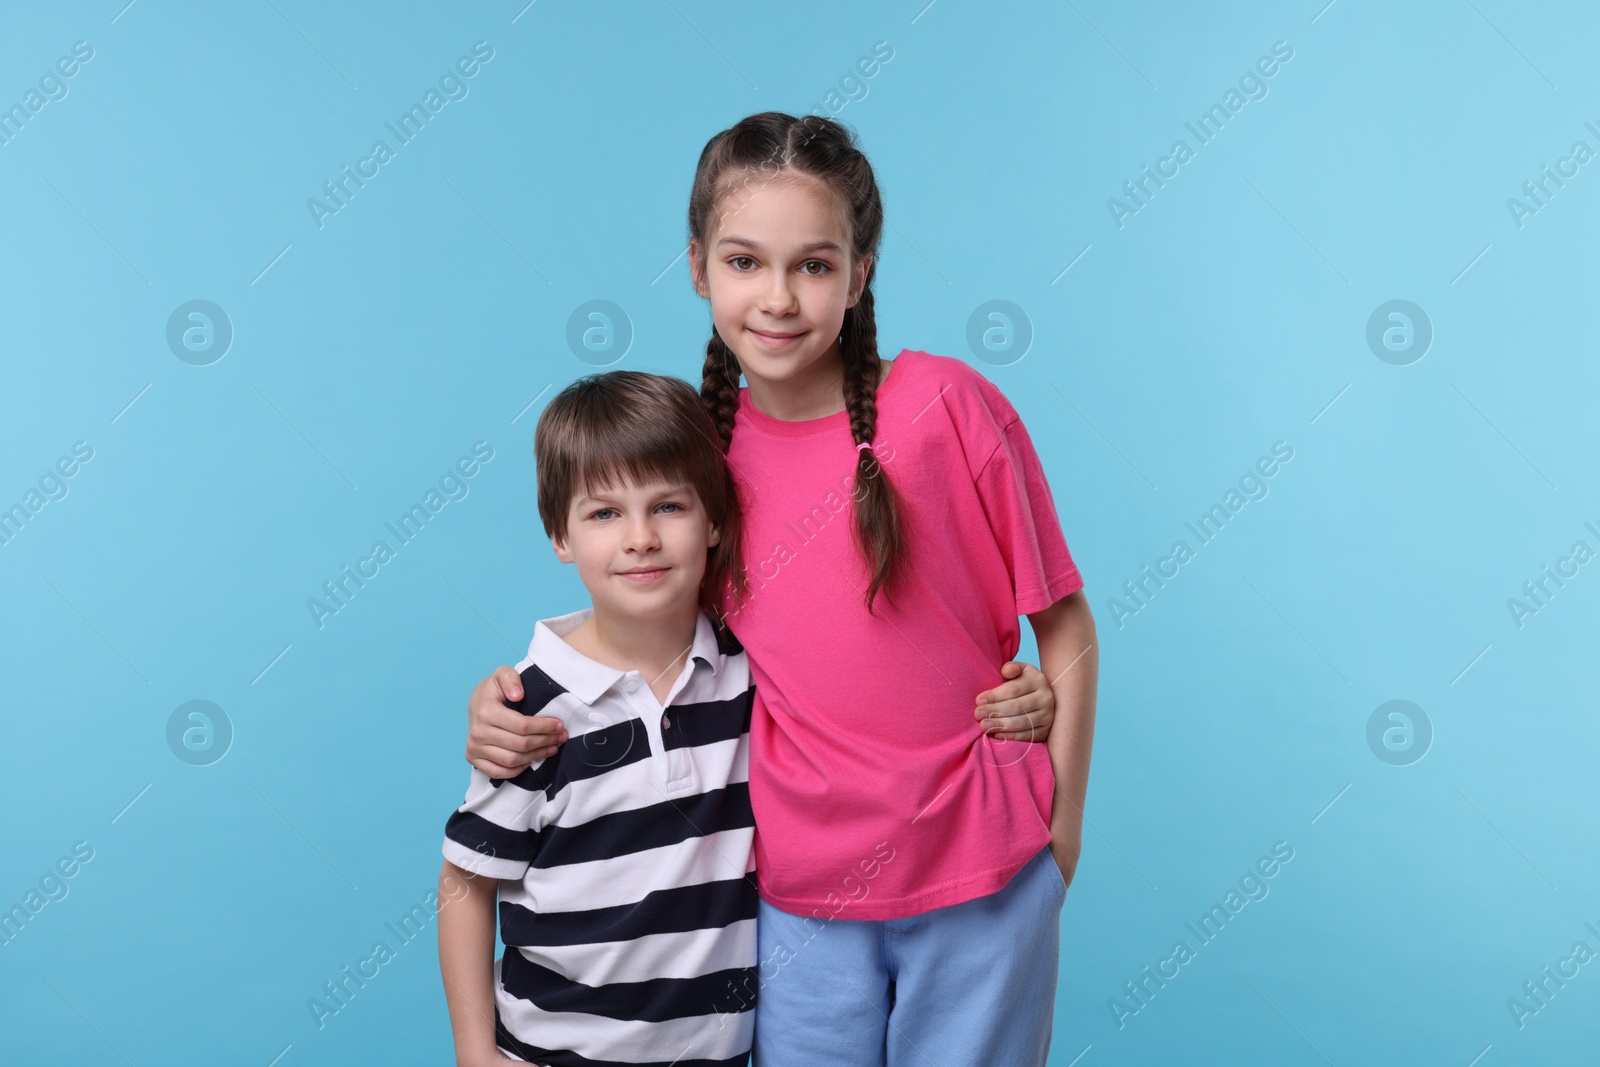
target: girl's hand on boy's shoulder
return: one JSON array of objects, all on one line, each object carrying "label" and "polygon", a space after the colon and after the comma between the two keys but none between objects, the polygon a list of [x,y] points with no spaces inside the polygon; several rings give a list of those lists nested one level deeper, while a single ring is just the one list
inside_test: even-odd
[{"label": "girl's hand on boy's shoulder", "polygon": [[1009,680],[1000,686],[977,695],[974,717],[989,735],[1002,740],[1041,742],[1047,740],[1055,715],[1055,696],[1047,678],[1035,665],[1010,660],[1001,667],[1002,676]]},{"label": "girl's hand on boy's shoulder", "polygon": [[476,685],[469,702],[469,723],[466,757],[471,765],[493,779],[514,777],[534,762],[552,756],[568,738],[563,721],[549,716],[528,716],[507,706],[509,702],[520,701],[524,694],[520,676],[512,667],[502,665]]}]

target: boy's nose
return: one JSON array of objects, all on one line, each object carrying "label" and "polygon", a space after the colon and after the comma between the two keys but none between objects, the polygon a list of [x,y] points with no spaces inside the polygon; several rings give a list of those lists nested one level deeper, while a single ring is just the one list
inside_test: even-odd
[{"label": "boy's nose", "polygon": [[629,524],[625,538],[625,547],[637,549],[646,549],[655,546],[660,542],[653,524],[646,521],[638,521]]}]

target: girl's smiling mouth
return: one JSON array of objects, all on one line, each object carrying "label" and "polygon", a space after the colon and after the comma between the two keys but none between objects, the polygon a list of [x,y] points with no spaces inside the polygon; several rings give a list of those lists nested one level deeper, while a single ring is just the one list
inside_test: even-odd
[{"label": "girl's smiling mouth", "polygon": [[805,332],[787,333],[771,333],[752,329],[747,330],[760,344],[770,349],[783,349],[791,346],[805,336]]}]

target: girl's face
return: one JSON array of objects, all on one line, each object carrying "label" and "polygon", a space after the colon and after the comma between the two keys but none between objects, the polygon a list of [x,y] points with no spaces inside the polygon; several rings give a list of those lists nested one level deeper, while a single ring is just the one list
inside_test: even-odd
[{"label": "girl's face", "polygon": [[835,374],[840,360],[838,340],[846,309],[855,304],[864,285],[871,259],[852,264],[849,235],[837,205],[816,179],[790,175],[781,180],[743,183],[721,199],[706,248],[691,240],[691,269],[697,293],[710,299],[716,331],[733,351],[747,379],[771,385],[806,382],[819,373]]}]

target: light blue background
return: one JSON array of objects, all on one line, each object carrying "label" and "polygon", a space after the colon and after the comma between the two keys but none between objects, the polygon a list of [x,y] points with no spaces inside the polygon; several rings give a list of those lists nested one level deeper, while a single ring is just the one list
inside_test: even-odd
[{"label": "light blue background", "polygon": [[[591,368],[566,347],[568,315],[593,298],[622,306],[636,335],[620,366],[696,376],[710,323],[680,256],[693,163],[707,138],[751,111],[812,111],[878,40],[895,54],[842,111],[874,161],[889,219],[877,284],[884,355],[909,347],[969,359],[1007,391],[1035,437],[1100,625],[1103,670],[1083,861],[1066,907],[1053,1063],[1556,1064],[1587,1062],[1600,1038],[1600,964],[1589,964],[1519,1030],[1506,1003],[1600,924],[1594,695],[1600,564],[1589,564],[1519,630],[1505,603],[1600,523],[1595,306],[1600,163],[1590,163],[1519,229],[1505,202],[1600,124],[1595,14],[1582,3],[1267,4],[804,4],[772,12],[730,2],[315,6],[302,0],[213,5],[115,1],[7,6],[0,42],[0,103],[16,102],[75,40],[95,56],[0,152],[3,386],[0,390],[0,504],[10,506],[79,439],[95,456],[0,552],[4,610],[1,905],[15,904],[77,840],[95,855],[0,953],[0,1058],[9,1063],[448,1063],[451,1045],[431,926],[319,1030],[306,1003],[436,885],[442,824],[462,795],[464,703],[473,680],[521,653],[535,620],[583,605],[581,585],[552,555],[537,523],[530,444],[542,397]],[[480,439],[496,458],[320,631],[305,604]],[[305,205],[479,39],[494,59],[321,230]],[[1119,1030],[1107,1001],[1158,959],[1278,840],[1296,850],[1271,887]],[[1118,628],[1110,601],[1280,439],[1295,457],[1145,608]],[[1105,202],[1159,157],[1278,40],[1295,56],[1139,213],[1117,228]],[[220,363],[192,367],[166,347],[167,317],[191,298],[221,304],[237,334]],[[237,733],[225,759],[195,768],[168,751],[167,718],[192,698],[221,705]],[[1367,317],[1391,298],[1421,304],[1436,332],[1425,359],[1392,367],[1366,347]],[[1367,718],[1391,698],[1421,705],[1437,735],[1420,763],[1391,767],[1367,747]],[[1025,359],[995,366],[966,346],[968,316],[991,298],[1019,304],[1036,333]]]}]

